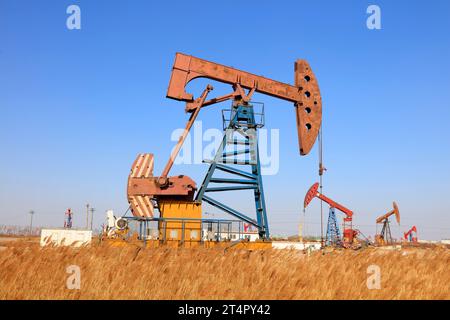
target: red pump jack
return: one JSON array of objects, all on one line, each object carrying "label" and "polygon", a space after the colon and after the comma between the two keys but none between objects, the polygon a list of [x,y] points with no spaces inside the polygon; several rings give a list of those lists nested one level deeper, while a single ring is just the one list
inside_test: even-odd
[{"label": "red pump jack", "polygon": [[360,231],[353,229],[352,222],[353,211],[352,211],[322,194],[318,191],[319,183],[315,183],[309,189],[305,196],[304,203],[304,208],[306,208],[314,197],[318,198],[326,203],[330,205],[330,208],[334,208],[342,212],[346,215],[343,220],[343,246],[347,248],[353,247],[355,241]]}]

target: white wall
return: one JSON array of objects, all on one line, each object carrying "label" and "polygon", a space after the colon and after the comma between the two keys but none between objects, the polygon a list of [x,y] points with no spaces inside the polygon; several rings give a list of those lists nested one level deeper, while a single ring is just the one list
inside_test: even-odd
[{"label": "white wall", "polygon": [[41,234],[40,245],[43,246],[49,245],[62,246],[73,246],[78,247],[90,244],[92,237],[92,230],[60,229],[42,229]]}]

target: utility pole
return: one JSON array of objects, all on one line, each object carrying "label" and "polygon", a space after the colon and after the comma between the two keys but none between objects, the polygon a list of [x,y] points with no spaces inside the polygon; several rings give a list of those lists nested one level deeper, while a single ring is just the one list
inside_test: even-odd
[{"label": "utility pole", "polygon": [[89,207],[90,207],[89,203],[87,204],[86,205],[86,230],[88,229],[89,225]]},{"label": "utility pole", "polygon": [[92,207],[91,209],[90,207],[91,217],[90,229],[93,230],[93,218],[94,212],[96,209]]},{"label": "utility pole", "polygon": [[29,211],[30,217],[30,228],[29,233],[31,237],[32,231],[32,226],[33,220],[33,216],[35,212],[32,210]]}]

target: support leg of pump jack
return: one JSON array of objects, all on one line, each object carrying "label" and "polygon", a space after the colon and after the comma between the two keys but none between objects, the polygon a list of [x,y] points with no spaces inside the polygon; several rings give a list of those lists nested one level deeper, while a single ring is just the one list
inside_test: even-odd
[{"label": "support leg of pump jack", "polygon": [[[269,232],[263,188],[259,155],[257,142],[255,118],[252,105],[233,105],[232,113],[229,124],[226,128],[222,142],[210,166],[202,184],[196,196],[197,201],[204,201],[256,227],[258,230],[260,238],[269,239]],[[244,214],[204,194],[208,192],[232,191],[249,189],[254,191],[254,197],[256,212],[256,221]],[[223,178],[214,178],[213,176],[216,169],[240,177],[235,179]],[[247,172],[230,166],[231,164],[238,165],[251,165],[251,172]],[[231,144],[235,146],[240,145],[246,149],[229,151],[225,153],[226,147]],[[209,187],[209,183],[236,184],[231,186],[221,187]],[[250,154],[250,160],[242,160],[235,158],[242,154]],[[244,140],[236,140],[233,136],[234,133],[238,133],[244,137]]]}]

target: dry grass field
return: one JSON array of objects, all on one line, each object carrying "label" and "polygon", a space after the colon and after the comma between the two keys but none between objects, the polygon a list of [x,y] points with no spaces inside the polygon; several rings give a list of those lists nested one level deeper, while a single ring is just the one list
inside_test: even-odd
[{"label": "dry grass field", "polygon": [[[299,251],[290,250],[246,251],[210,249],[172,249],[168,248],[142,249],[135,247],[120,248],[93,246],[89,248],[40,248],[36,243],[17,241],[13,243],[3,243],[0,252],[0,299],[450,299],[450,250],[442,248],[407,249],[394,251],[376,249],[337,251],[324,254],[317,252],[309,256]],[[81,273],[81,286],[79,290],[67,289],[66,282],[69,275],[65,269],[70,265],[79,265]],[[367,268],[371,265],[379,265],[381,272],[381,288],[368,290],[366,282],[368,277]]]}]

